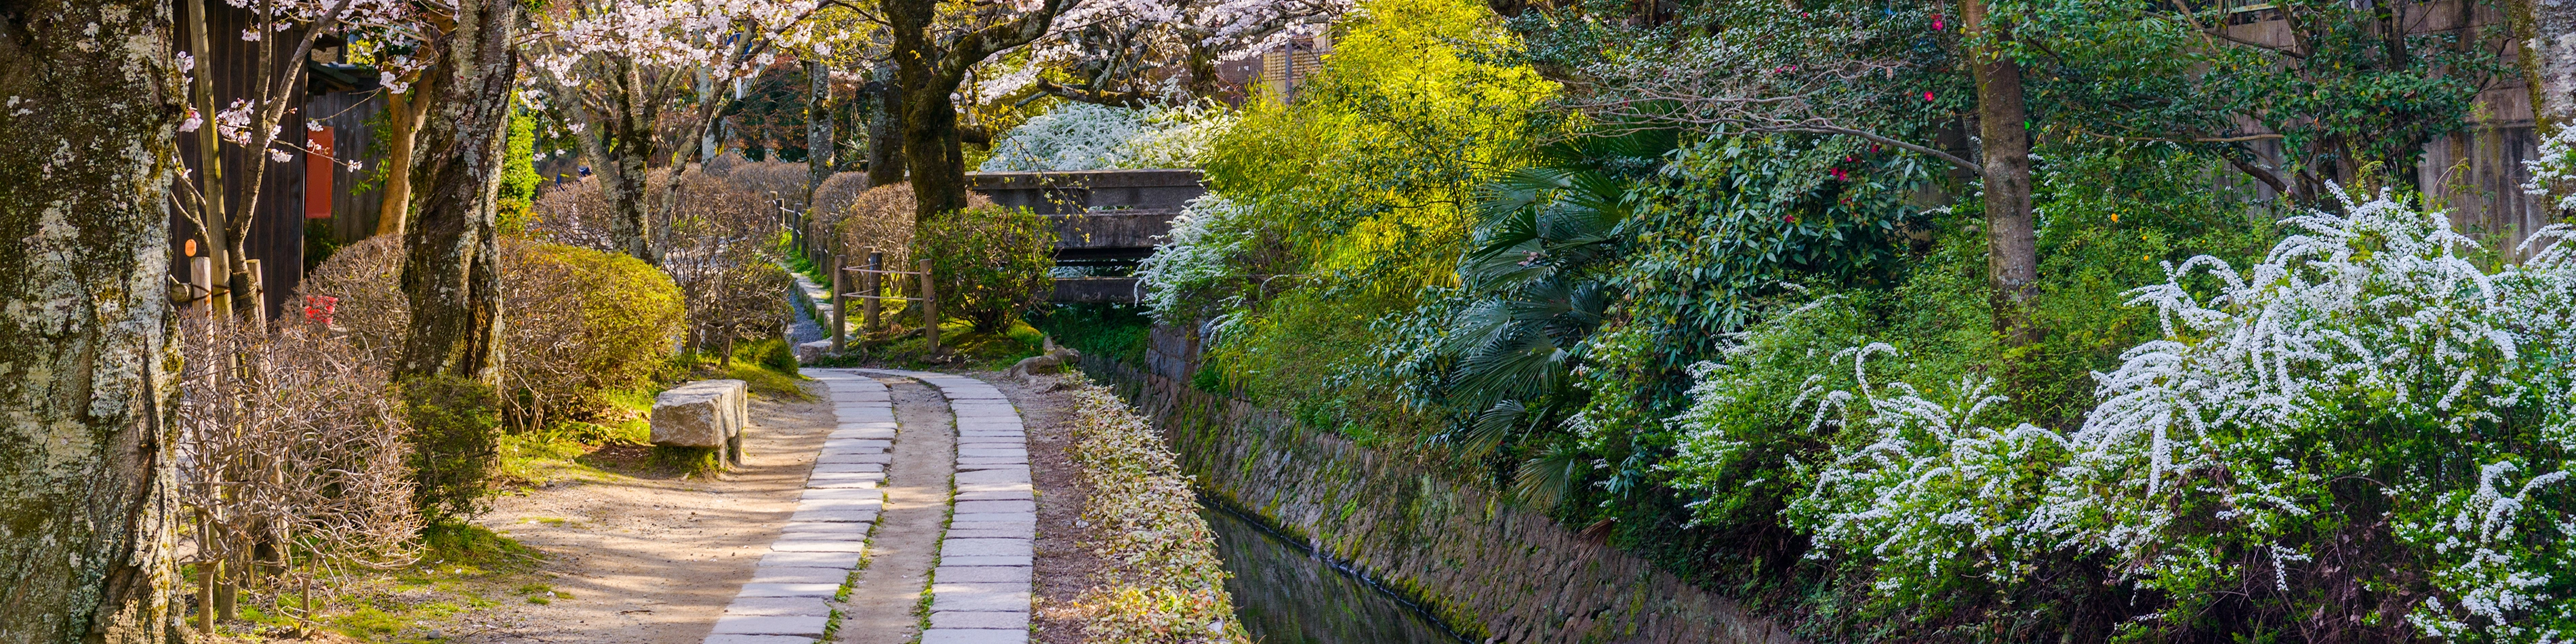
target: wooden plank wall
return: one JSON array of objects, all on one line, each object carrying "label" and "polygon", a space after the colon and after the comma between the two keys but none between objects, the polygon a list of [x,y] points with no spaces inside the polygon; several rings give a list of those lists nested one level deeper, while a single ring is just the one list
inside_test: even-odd
[{"label": "wooden plank wall", "polygon": [[381,183],[361,191],[352,190],[363,178],[381,171],[383,150],[374,142],[374,128],[380,126],[379,116],[385,108],[381,92],[338,92],[314,95],[307,101],[306,114],[335,130],[334,142],[342,159],[357,159],[363,164],[361,170],[353,173],[343,166],[333,170],[331,227],[335,243],[346,244],[366,239],[374,234],[381,205]]},{"label": "wooden plank wall", "polygon": [[[246,256],[262,261],[269,315],[274,320],[301,280],[303,257],[303,205],[304,161],[300,153],[287,162],[275,162],[236,145],[224,144],[221,156],[223,190],[230,196],[228,210],[237,212],[240,198],[247,193],[247,170],[254,161],[268,166],[245,245]],[[207,56],[197,64],[197,73],[209,75],[218,111],[235,99],[248,97],[263,76],[257,73],[257,43],[243,41],[240,34],[254,25],[251,12],[218,0],[207,0],[204,4],[209,11]],[[201,238],[195,226],[182,217],[172,217],[172,275],[185,278],[188,262],[181,252],[185,240]],[[173,45],[185,52],[191,35],[186,32],[191,22],[184,5],[176,9],[179,32]],[[290,114],[281,125],[280,136],[301,138],[305,126],[300,114]],[[180,155],[193,166],[198,154],[194,132],[180,137]],[[300,36],[292,31],[273,36],[286,40]],[[198,189],[207,187],[199,177]],[[278,61],[282,69],[289,61]]]}]

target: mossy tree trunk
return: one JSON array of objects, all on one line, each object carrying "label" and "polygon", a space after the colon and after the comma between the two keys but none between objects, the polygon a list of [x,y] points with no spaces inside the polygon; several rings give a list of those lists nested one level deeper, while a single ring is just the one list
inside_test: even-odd
[{"label": "mossy tree trunk", "polygon": [[902,182],[906,179],[904,168],[907,159],[903,153],[902,101],[900,89],[890,81],[894,71],[888,67],[879,67],[861,94],[868,103],[866,165],[868,187],[872,188]]},{"label": "mossy tree trunk", "polygon": [[647,77],[643,66],[631,60],[611,60],[589,69],[598,75],[587,88],[567,88],[562,92],[598,92],[574,101],[585,113],[586,133],[582,141],[600,179],[600,186],[611,207],[610,234],[622,251],[657,267],[662,263],[649,202],[649,165],[657,150],[655,136],[664,79]]},{"label": "mossy tree trunk", "polygon": [[804,201],[810,210],[817,189],[832,173],[836,157],[833,122],[834,114],[831,109],[831,66],[818,61],[807,61],[804,66],[809,80],[806,105],[808,165],[809,178]]},{"label": "mossy tree trunk", "polygon": [[890,27],[902,132],[902,152],[916,202],[915,224],[964,207],[966,200],[961,133],[953,97],[971,67],[996,54],[1030,42],[1045,34],[1057,16],[1070,6],[1070,0],[1046,0],[1038,7],[1004,20],[948,37],[933,32],[944,5],[938,0],[887,0],[880,4]]},{"label": "mossy tree trunk", "polygon": [[498,381],[501,300],[495,220],[496,192],[502,171],[518,57],[513,41],[525,19],[521,3],[508,0],[458,0],[453,32],[446,37],[430,75],[437,94],[431,97],[434,113],[420,133],[421,149],[413,177],[419,207],[405,236],[406,258],[400,282],[412,310],[412,323],[396,373],[397,380],[419,376],[457,376],[492,384]]},{"label": "mossy tree trunk", "polygon": [[2042,334],[2028,309],[2032,300],[2039,295],[2033,203],[2027,101],[2022,84],[2022,68],[2002,47],[2009,34],[1996,25],[1983,0],[1969,0],[1963,3],[1965,26],[1972,43],[1969,65],[1977,90],[1983,203],[1989,254],[1989,276],[1995,327],[2009,347],[2035,344]]},{"label": "mossy tree trunk", "polygon": [[81,644],[158,643],[172,639],[168,586],[173,575],[170,502],[173,354],[166,280],[170,260],[168,190],[176,177],[175,138],[184,95],[172,58],[172,9],[168,0],[24,0],[0,5],[0,84],[0,240],[0,343],[0,602],[0,643]]},{"label": "mossy tree trunk", "polygon": [[2550,135],[2576,121],[2576,4],[2547,0],[2511,0],[2507,5],[2508,17],[2519,52],[2522,71],[2529,89],[2534,115],[2543,136]]}]

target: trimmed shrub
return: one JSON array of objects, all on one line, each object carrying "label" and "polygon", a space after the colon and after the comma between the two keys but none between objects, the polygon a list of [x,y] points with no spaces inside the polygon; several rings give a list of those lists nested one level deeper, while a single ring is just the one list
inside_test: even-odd
[{"label": "trimmed shrub", "polygon": [[470,379],[452,376],[425,376],[400,382],[414,449],[410,464],[415,474],[414,505],[431,524],[453,523],[484,512],[491,492],[489,472],[497,465],[499,420],[492,389]]},{"label": "trimmed shrub", "polygon": [[786,200],[791,207],[802,207],[808,178],[808,167],[802,163],[789,163],[772,161],[744,164],[731,168],[722,178],[753,199],[764,202],[772,198],[770,193],[775,192],[777,198]]},{"label": "trimmed shrub", "polygon": [[911,255],[909,250],[914,236],[913,215],[916,202],[909,184],[900,183],[869,189],[855,196],[838,210],[821,212],[833,212],[834,251],[851,263],[864,263],[867,251],[872,248],[883,253],[886,268],[910,267]]},{"label": "trimmed shrub", "polygon": [[970,207],[932,220],[923,227],[914,252],[931,262],[942,314],[968,320],[979,333],[1002,333],[1021,311],[1040,302],[1051,284],[1050,271],[1054,267],[1053,250],[1057,237],[1045,218],[1025,208]]},{"label": "trimmed shrub", "polygon": [[818,217],[833,218],[845,212],[863,194],[872,190],[867,186],[868,178],[866,172],[846,171],[832,174],[817,188],[813,199],[812,210]]},{"label": "trimmed shrub", "polygon": [[510,418],[529,427],[543,426],[548,416],[579,415],[610,407],[605,392],[648,386],[667,362],[682,326],[683,298],[669,275],[625,254],[567,246],[506,241],[502,246],[502,280],[510,317],[504,325],[504,386],[511,394]]},{"label": "trimmed shrub", "polygon": [[[505,303],[503,380],[510,419],[527,427],[541,426],[550,417],[584,417],[609,407],[605,392],[645,386],[667,362],[681,330],[683,307],[679,289],[667,275],[637,259],[617,253],[504,238],[500,260]],[[331,318],[361,349],[378,353],[398,351],[409,323],[408,302],[397,288],[401,259],[397,241],[381,237],[349,246],[318,268],[301,286],[301,294],[337,298]]]},{"label": "trimmed shrub", "polygon": [[793,279],[767,255],[778,229],[767,202],[721,179],[692,171],[679,176],[677,206],[669,215],[668,240],[663,267],[686,296],[689,344],[692,348],[727,355],[734,340],[780,337],[786,324],[786,298]]}]

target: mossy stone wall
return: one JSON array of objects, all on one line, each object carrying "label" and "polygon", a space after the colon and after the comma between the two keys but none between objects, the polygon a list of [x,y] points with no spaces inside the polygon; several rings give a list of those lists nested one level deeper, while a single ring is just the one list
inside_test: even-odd
[{"label": "mossy stone wall", "polygon": [[1146,367],[1103,361],[1087,362],[1084,371],[1113,387],[1157,422],[1180,456],[1182,467],[1205,491],[1418,600],[1459,631],[1490,641],[1555,644],[1619,642],[1687,643],[1795,642],[1786,629],[1723,597],[1692,586],[1639,558],[1568,529],[1540,513],[1514,505],[1491,490],[1451,481],[1328,434],[1300,430],[1282,415],[1188,387],[1196,343],[1186,334],[1158,327]]}]

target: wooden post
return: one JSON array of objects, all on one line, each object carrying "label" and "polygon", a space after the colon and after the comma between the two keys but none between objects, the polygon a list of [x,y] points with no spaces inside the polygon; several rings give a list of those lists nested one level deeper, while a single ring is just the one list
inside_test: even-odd
[{"label": "wooden post", "polygon": [[828,259],[830,279],[830,293],[828,300],[833,308],[830,317],[832,347],[835,354],[844,351],[846,343],[845,308],[844,295],[847,291],[844,271],[839,256],[833,256]]},{"label": "wooden post", "polygon": [[936,300],[937,296],[932,274],[932,264],[930,260],[925,259],[917,261],[921,288],[921,317],[924,323],[930,355],[935,356],[940,353],[939,337],[940,331]]},{"label": "wooden post", "polygon": [[214,302],[212,297],[213,279],[213,267],[211,258],[204,256],[190,257],[191,310],[198,313],[212,315]]},{"label": "wooden post", "polygon": [[251,292],[246,294],[250,301],[254,329],[266,330],[267,326],[264,286],[264,273],[262,260],[256,259],[245,260],[248,269]]},{"label": "wooden post", "polygon": [[869,292],[864,302],[864,315],[861,334],[875,331],[879,325],[879,315],[883,293],[882,273],[873,272],[883,270],[883,254],[871,248],[868,253],[867,267],[871,272],[866,274],[864,288]]}]

